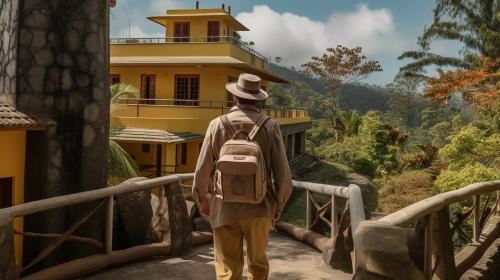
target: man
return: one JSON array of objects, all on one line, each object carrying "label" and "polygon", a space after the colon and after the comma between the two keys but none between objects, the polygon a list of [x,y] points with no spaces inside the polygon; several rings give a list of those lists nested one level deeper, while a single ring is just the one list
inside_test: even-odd
[{"label": "man", "polygon": [[237,83],[227,83],[226,88],[233,96],[233,100],[236,104],[227,115],[231,129],[222,123],[221,118],[213,119],[207,130],[197,163],[193,185],[193,195],[197,201],[203,215],[209,216],[214,238],[215,263],[217,279],[242,279],[244,261],[243,256],[243,236],[247,245],[247,261],[249,273],[249,279],[267,279],[269,268],[266,253],[269,231],[276,220],[278,220],[291,193],[291,175],[279,126],[274,120],[269,120],[264,123],[253,139],[261,148],[267,169],[267,193],[264,199],[258,204],[237,203],[224,201],[218,196],[214,195],[212,177],[214,165],[218,160],[220,150],[223,144],[233,137],[230,130],[250,132],[261,116],[257,105],[268,97],[267,93],[261,89],[261,79],[257,76],[249,74],[241,74]]}]

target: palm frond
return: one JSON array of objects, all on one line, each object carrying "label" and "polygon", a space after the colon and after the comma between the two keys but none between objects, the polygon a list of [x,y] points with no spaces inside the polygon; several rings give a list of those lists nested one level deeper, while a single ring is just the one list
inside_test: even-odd
[{"label": "palm frond", "polygon": [[111,185],[115,185],[120,183],[128,179],[136,177],[139,175],[139,168],[134,160],[119,144],[114,141],[110,139],[109,142],[109,160],[108,181]]},{"label": "palm frond", "polygon": [[136,98],[140,95],[138,89],[133,86],[134,85],[118,83],[111,86],[110,87],[110,103],[112,104],[117,102],[119,98],[125,97],[132,98]]}]

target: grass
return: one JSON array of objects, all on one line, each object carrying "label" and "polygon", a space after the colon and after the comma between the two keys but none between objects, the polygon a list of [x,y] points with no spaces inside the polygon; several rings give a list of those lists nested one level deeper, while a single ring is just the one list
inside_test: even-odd
[{"label": "grass", "polygon": [[[301,181],[338,185],[345,185],[347,181],[347,173],[349,172],[349,168],[343,165],[329,162],[322,161],[319,166],[299,179]],[[296,225],[296,226],[305,227],[306,221],[306,191],[297,189],[294,189],[293,193],[282,217],[282,221]],[[317,194],[313,194],[315,200],[322,205],[326,203],[331,199],[329,196]]]}]

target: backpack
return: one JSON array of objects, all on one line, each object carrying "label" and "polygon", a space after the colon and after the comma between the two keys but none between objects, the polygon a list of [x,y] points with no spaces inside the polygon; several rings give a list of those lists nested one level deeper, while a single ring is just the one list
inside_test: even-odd
[{"label": "backpack", "polygon": [[[233,135],[231,139],[226,141],[222,146],[219,153],[219,158],[214,164],[214,173],[213,184],[216,197],[225,202],[229,202],[258,204],[264,199],[267,193],[267,171],[265,159],[261,148],[257,142],[253,141],[259,130],[271,117],[261,115],[250,132],[239,130],[235,132],[226,115],[222,115],[221,121],[226,130]],[[243,139],[239,139],[237,135],[242,135],[247,136]]]}]

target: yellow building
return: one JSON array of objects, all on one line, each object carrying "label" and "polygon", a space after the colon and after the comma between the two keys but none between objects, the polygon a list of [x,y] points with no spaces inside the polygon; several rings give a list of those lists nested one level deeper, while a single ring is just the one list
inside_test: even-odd
[{"label": "yellow building", "polygon": [[[23,113],[18,111],[13,107],[7,104],[0,102],[0,208],[10,207],[24,202],[24,187],[25,165],[26,139],[27,130],[34,130],[45,129],[44,125]],[[22,240],[21,236],[16,234],[15,239],[16,265],[18,269],[22,266]],[[14,230],[17,232],[23,232],[23,222],[21,217],[14,220]]]},{"label": "yellow building", "polygon": [[[111,138],[115,140],[140,163],[145,176],[173,173],[193,172],[203,137],[210,120],[227,113],[232,105],[230,95],[225,89],[225,84],[236,80],[239,75],[244,72],[259,75],[263,80],[264,89],[269,82],[286,83],[287,81],[268,71],[268,59],[241,40],[238,33],[249,30],[224,9],[201,9],[197,8],[187,10],[167,10],[164,15],[149,17],[148,19],[165,27],[165,36],[161,38],[112,38],[110,44],[110,83],[120,83],[131,84],[140,89],[140,99],[122,99],[113,109],[111,119]],[[263,105],[262,112],[277,120],[282,129],[289,159],[305,151],[305,130],[310,127],[310,120],[306,109],[286,107],[275,108]]]}]

